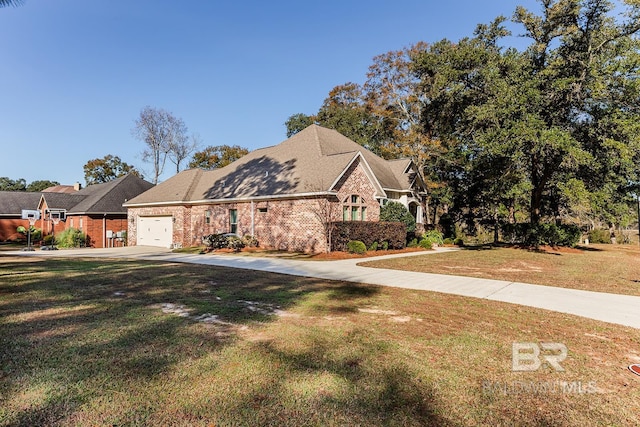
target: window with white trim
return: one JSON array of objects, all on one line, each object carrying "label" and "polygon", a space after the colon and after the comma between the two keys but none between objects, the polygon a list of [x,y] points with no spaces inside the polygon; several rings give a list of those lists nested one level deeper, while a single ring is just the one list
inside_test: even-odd
[{"label": "window with white trim", "polygon": [[343,221],[367,221],[367,206],[364,200],[361,196],[357,195],[349,195],[343,202]]},{"label": "window with white trim", "polygon": [[237,232],[238,220],[238,214],[237,209],[229,209],[229,229],[230,233],[236,234]]}]

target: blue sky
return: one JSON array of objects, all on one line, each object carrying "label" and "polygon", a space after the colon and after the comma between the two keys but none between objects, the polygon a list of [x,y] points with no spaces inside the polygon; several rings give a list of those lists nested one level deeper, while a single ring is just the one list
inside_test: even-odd
[{"label": "blue sky", "polygon": [[[241,1],[233,2],[182,0],[27,0],[21,8],[0,8],[0,176],[31,181],[48,179],[66,184],[84,181],[83,165],[89,160],[111,154],[139,168],[151,180],[151,167],[140,159],[143,144],[130,135],[134,122],[145,105],[164,109],[183,119],[191,133],[198,134],[204,145],[236,144],[252,149],[276,144],[286,139],[284,122],[292,113],[315,113],[332,87],[347,82],[363,83],[374,56],[422,41],[432,42],[445,38],[453,40],[472,34],[477,23],[487,23],[500,14],[510,16],[518,3],[538,12],[535,0],[451,0],[447,1],[389,0],[308,2],[304,1]],[[168,164],[162,179],[170,177],[175,168]]]}]

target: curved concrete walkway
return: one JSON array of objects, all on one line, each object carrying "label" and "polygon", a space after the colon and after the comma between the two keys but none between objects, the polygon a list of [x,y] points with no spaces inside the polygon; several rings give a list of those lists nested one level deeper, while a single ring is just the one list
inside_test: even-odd
[{"label": "curved concrete walkway", "polygon": [[362,259],[355,259],[335,261],[306,261],[271,258],[208,254],[204,255],[181,254],[173,253],[167,249],[148,247],[127,247],[125,248],[60,250],[56,251],[18,252],[4,252],[8,255],[70,257],[111,257],[198,264],[246,269],[301,276],[438,292],[517,304],[571,314],[593,319],[636,328],[640,328],[640,297],[586,291],[496,280],[363,267],[356,264],[366,261],[385,258],[415,256],[422,256],[456,249],[442,249],[432,252],[421,252]]}]

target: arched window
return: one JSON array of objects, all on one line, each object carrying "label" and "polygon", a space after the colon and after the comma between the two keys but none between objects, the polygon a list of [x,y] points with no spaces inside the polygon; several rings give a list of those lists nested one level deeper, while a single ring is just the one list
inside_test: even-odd
[{"label": "arched window", "polygon": [[357,195],[349,195],[343,202],[343,221],[367,221],[367,208],[366,204],[364,200],[361,196]]}]

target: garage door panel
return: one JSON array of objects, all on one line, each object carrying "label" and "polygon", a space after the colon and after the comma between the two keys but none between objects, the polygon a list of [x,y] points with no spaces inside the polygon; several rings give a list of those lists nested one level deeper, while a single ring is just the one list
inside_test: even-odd
[{"label": "garage door panel", "polygon": [[155,217],[139,217],[138,221],[137,244],[140,245],[163,247],[171,248],[173,237],[173,220],[171,216],[157,216]]}]

